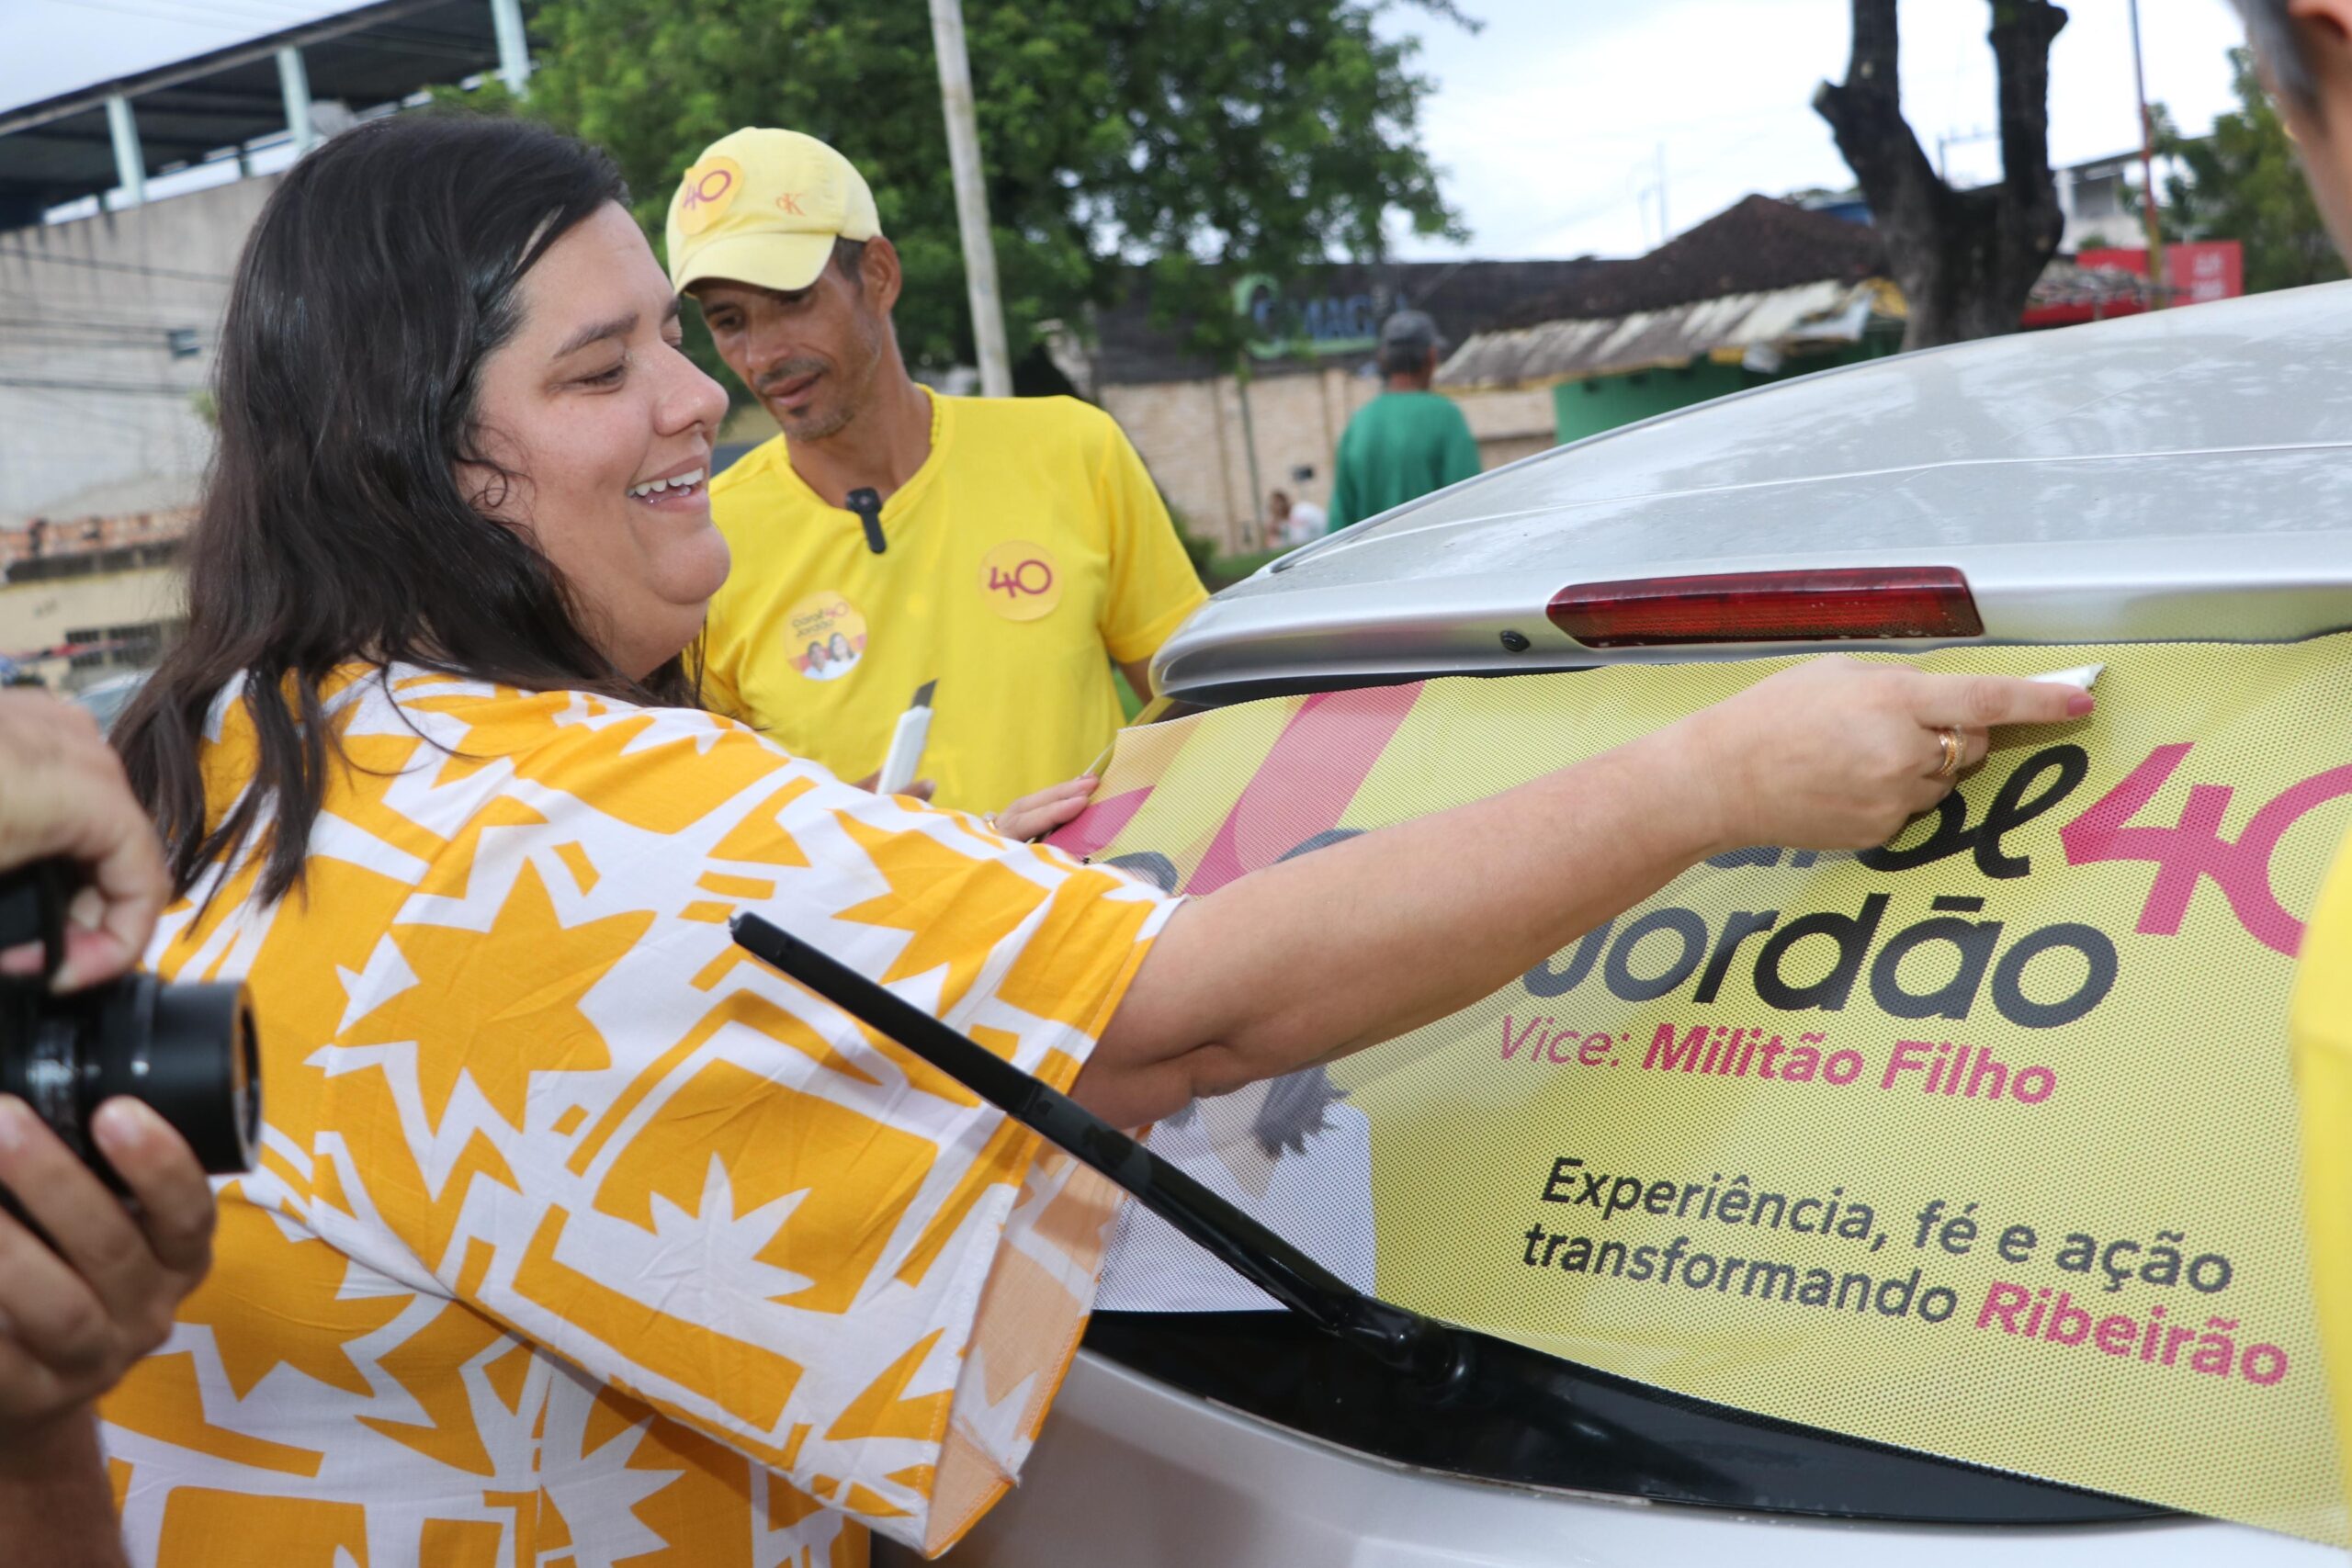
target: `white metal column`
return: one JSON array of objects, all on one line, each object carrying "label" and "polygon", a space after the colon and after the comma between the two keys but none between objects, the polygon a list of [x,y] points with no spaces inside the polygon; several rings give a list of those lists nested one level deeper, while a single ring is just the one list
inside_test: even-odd
[{"label": "white metal column", "polygon": [[130,101],[119,92],[109,95],[106,101],[108,125],[119,186],[124,190],[129,206],[145,202],[143,157]]},{"label": "white metal column", "polygon": [[277,50],[276,56],[287,124],[298,154],[308,152],[317,141],[311,110],[311,101],[304,62],[299,48],[288,45]]},{"label": "white metal column", "polygon": [[1012,396],[1012,378],[970,79],[960,0],[930,0],[950,160],[983,395],[990,398]]},{"label": "white metal column", "polygon": [[520,0],[490,0],[500,59],[499,74],[511,91],[519,96],[525,95],[531,68]]}]

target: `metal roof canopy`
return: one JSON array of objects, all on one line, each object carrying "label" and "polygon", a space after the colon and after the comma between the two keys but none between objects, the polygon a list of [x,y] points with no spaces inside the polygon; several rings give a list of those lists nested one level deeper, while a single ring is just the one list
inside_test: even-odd
[{"label": "metal roof canopy", "polygon": [[285,29],[143,73],[87,86],[0,114],[0,221],[36,221],[44,209],[111,189],[119,184],[107,116],[107,100],[119,94],[130,99],[148,176],[234,155],[243,144],[288,129],[276,56],[284,47],[300,49],[313,100],[340,100],[356,111],[398,102],[425,87],[491,71],[500,63],[492,11],[486,0],[380,0],[373,5]]},{"label": "metal roof canopy", "polygon": [[1435,383],[1444,389],[1534,386],[1682,365],[1702,357],[1732,357],[1762,344],[1786,349],[1858,342],[1872,321],[1901,319],[1892,301],[1877,285],[1828,279],[1775,290],[1746,292],[1605,320],[1570,320],[1475,334],[1441,366]]}]

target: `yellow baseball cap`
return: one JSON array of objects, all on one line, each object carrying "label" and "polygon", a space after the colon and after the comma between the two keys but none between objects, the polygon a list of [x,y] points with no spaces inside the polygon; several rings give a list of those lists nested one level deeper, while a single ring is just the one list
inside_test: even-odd
[{"label": "yellow baseball cap", "polygon": [[682,293],[703,279],[727,279],[788,293],[811,286],[831,256],[835,240],[865,241],[880,235],[878,218],[871,191],[854,165],[832,147],[808,135],[779,129],[744,128],[710,144],[685,173],[671,203],[667,225],[667,251],[671,281]]}]

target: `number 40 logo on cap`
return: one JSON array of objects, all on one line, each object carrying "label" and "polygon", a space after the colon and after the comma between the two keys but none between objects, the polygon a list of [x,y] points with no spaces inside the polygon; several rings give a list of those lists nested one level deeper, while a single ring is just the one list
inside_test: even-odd
[{"label": "number 40 logo on cap", "polygon": [[679,227],[687,234],[697,234],[718,222],[730,206],[742,185],[743,175],[740,164],[722,153],[688,168],[681,182],[678,216]]}]

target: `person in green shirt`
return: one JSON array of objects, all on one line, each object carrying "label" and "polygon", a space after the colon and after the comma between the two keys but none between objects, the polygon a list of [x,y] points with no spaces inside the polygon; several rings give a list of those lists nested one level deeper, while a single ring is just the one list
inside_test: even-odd
[{"label": "person in green shirt", "polygon": [[1377,358],[1386,389],[1351,418],[1338,445],[1329,526],[1334,531],[1480,473],[1477,446],[1458,406],[1430,389],[1442,345],[1434,321],[1424,312],[1403,309],[1388,317],[1382,329]]}]

